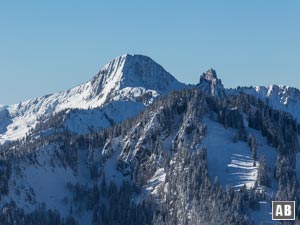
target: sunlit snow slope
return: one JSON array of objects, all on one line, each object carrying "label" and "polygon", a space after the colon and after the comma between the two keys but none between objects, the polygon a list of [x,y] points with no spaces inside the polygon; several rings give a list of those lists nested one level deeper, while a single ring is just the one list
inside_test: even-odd
[{"label": "sunlit snow slope", "polygon": [[[115,118],[117,123],[128,117],[126,116],[132,116],[138,113],[141,109],[141,105],[145,106],[151,103],[157,96],[168,93],[168,92],[186,87],[187,86],[179,82],[171,75],[149,57],[138,55],[129,55],[127,54],[116,58],[111,61],[100,70],[98,74],[89,81],[66,91],[56,93],[33,99],[9,106],[0,108],[0,143],[10,140],[14,140],[22,138],[38,123],[38,119],[42,118],[42,120],[53,114],[61,111],[65,109],[88,109],[100,107],[102,108],[112,102],[118,101],[121,106],[120,116]],[[79,129],[74,131],[81,133],[88,129],[84,122],[73,120],[71,125],[69,126],[70,130]],[[97,121],[94,125],[103,128],[107,127],[108,120],[101,118],[99,120],[104,119],[103,123]],[[90,117],[85,114],[78,116],[89,123]],[[138,102],[139,106],[133,106],[132,102]],[[131,102],[127,108],[124,106],[127,102]],[[101,117],[103,112],[97,112]],[[119,113],[111,111],[113,115]],[[76,127],[76,123],[82,125]],[[113,106],[106,110],[109,111]]]}]

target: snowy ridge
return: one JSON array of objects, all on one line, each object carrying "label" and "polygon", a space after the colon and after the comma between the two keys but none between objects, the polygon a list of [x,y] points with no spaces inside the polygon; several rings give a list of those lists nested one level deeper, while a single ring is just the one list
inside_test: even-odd
[{"label": "snowy ridge", "polygon": [[254,96],[255,96],[260,99],[267,103],[272,107],[275,109],[280,110],[291,113],[294,117],[295,119],[300,120],[300,93],[299,89],[283,85],[271,85],[267,87],[261,86],[257,86],[253,88],[242,88],[238,90]]},{"label": "snowy ridge", "polygon": [[[115,124],[123,121],[129,118],[133,117],[146,108],[142,103],[130,101],[115,101],[106,105],[103,109],[99,108],[87,110],[74,110],[67,114],[66,118],[64,122],[64,127],[73,133],[78,134],[84,134],[92,132],[97,132],[98,130],[110,127]],[[130,110],[127,109],[130,108]]]},{"label": "snowy ridge", "polygon": [[[160,95],[165,94],[172,90],[177,90],[187,87],[178,81],[150,58],[145,56],[135,55],[133,56],[127,54],[116,58],[103,67],[97,75],[90,81],[79,86],[73,88],[69,90],[52,94],[26,101],[7,107],[7,109],[12,120],[8,126],[4,124],[0,124],[0,130],[6,131],[0,135],[0,144],[8,140],[16,140],[24,137],[32,127],[33,129],[38,122],[38,118],[44,118],[65,109],[85,109],[101,107],[110,102],[117,101],[126,101],[141,102],[145,105],[152,103],[154,98]],[[0,122],[5,118],[0,113]]]}]

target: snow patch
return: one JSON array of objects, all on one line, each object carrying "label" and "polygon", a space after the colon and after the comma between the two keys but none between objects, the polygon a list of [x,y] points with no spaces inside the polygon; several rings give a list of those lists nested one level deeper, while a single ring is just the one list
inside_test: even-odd
[{"label": "snow patch", "polygon": [[145,187],[147,192],[148,192],[153,195],[156,196],[159,194],[159,187],[165,182],[166,174],[164,170],[164,168],[159,168],[155,173],[151,179],[150,179]]},{"label": "snow patch", "polygon": [[[209,174],[213,180],[217,175],[220,184],[225,187],[228,184],[234,187],[239,187],[245,184],[247,188],[253,187],[257,178],[257,171],[259,164],[253,158],[249,146],[244,142],[240,142],[234,143],[233,140],[234,129],[231,128],[225,129],[223,125],[205,117],[204,121],[208,126],[207,136],[203,139],[203,146],[207,148],[208,166]],[[272,172],[276,162],[276,149],[267,145],[267,142],[260,132],[247,127],[246,129],[248,133],[255,136],[257,140],[258,150],[258,160],[263,155],[267,156],[266,157],[267,164],[270,168]]]}]

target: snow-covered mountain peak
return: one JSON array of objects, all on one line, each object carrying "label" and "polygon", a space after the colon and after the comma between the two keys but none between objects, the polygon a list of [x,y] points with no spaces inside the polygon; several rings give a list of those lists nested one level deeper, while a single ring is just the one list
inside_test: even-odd
[{"label": "snow-covered mountain peak", "polygon": [[223,85],[221,79],[218,79],[216,71],[213,69],[209,69],[207,72],[203,73],[201,77],[200,78],[200,82],[197,86],[204,91],[209,93],[213,96],[220,98],[222,98],[226,95],[224,86]]},{"label": "snow-covered mountain peak", "polygon": [[[41,118],[46,118],[54,114],[67,109],[90,109],[100,107],[104,107],[108,104],[113,102],[128,101],[146,105],[152,103],[155,97],[166,94],[173,90],[179,90],[187,87],[186,85],[179,82],[161,66],[148,57],[140,55],[133,55],[125,54],[112,60],[101,69],[98,74],[89,81],[83,84],[62,92],[59,92],[19,103],[8,107],[7,108],[8,115],[2,116],[5,121],[10,121],[9,124],[0,125],[0,143],[10,140],[15,140],[24,137],[27,132],[36,125]],[[7,120],[8,116],[12,120]]]},{"label": "snow-covered mountain peak", "polygon": [[105,93],[109,92],[123,89],[127,87],[142,87],[146,89],[155,90],[162,93],[165,93],[171,90],[181,88],[185,86],[177,81],[176,79],[161,66],[154,61],[149,57],[141,55],[134,55],[126,54],[116,58],[112,60],[100,70],[98,74],[93,78],[92,83],[93,88],[95,93],[97,94],[104,91]]}]

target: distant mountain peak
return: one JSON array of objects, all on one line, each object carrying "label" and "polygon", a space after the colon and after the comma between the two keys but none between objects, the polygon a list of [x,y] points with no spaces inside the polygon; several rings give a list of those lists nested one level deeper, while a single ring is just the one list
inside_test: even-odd
[{"label": "distant mountain peak", "polygon": [[[89,81],[66,91],[59,92],[36,98],[7,107],[7,111],[2,105],[0,108],[0,144],[8,140],[14,140],[23,138],[30,129],[35,127],[38,122],[38,118],[45,118],[55,113],[68,109],[91,109],[105,106],[113,102],[127,102],[136,103],[136,108],[141,109],[141,103],[144,107],[152,103],[156,97],[167,94],[171,91],[187,88],[187,85],[179,82],[161,66],[149,57],[141,55],[135,55],[125,54],[113,59],[108,63]],[[127,110],[133,114],[138,112],[130,107]],[[5,123],[1,123],[1,118],[5,121],[10,121],[9,126]],[[9,120],[5,113],[9,111]],[[1,127],[5,127],[1,133]]]},{"label": "distant mountain peak", "polygon": [[222,83],[221,79],[218,79],[217,74],[215,70],[211,68],[201,75],[200,79],[200,83],[196,86],[198,87],[204,91],[209,93],[213,96],[220,98],[221,98],[225,97],[226,93],[225,94],[225,89]]},{"label": "distant mountain peak", "polygon": [[120,90],[124,88],[133,87],[142,87],[151,90],[155,90],[161,93],[166,93],[172,90],[180,89],[185,87],[185,85],[179,82],[169,73],[160,65],[150,58],[150,57],[142,55],[135,55],[125,54],[112,60],[101,69],[97,75],[93,78],[92,83],[93,88],[96,95],[103,91],[106,93],[113,91]]}]

